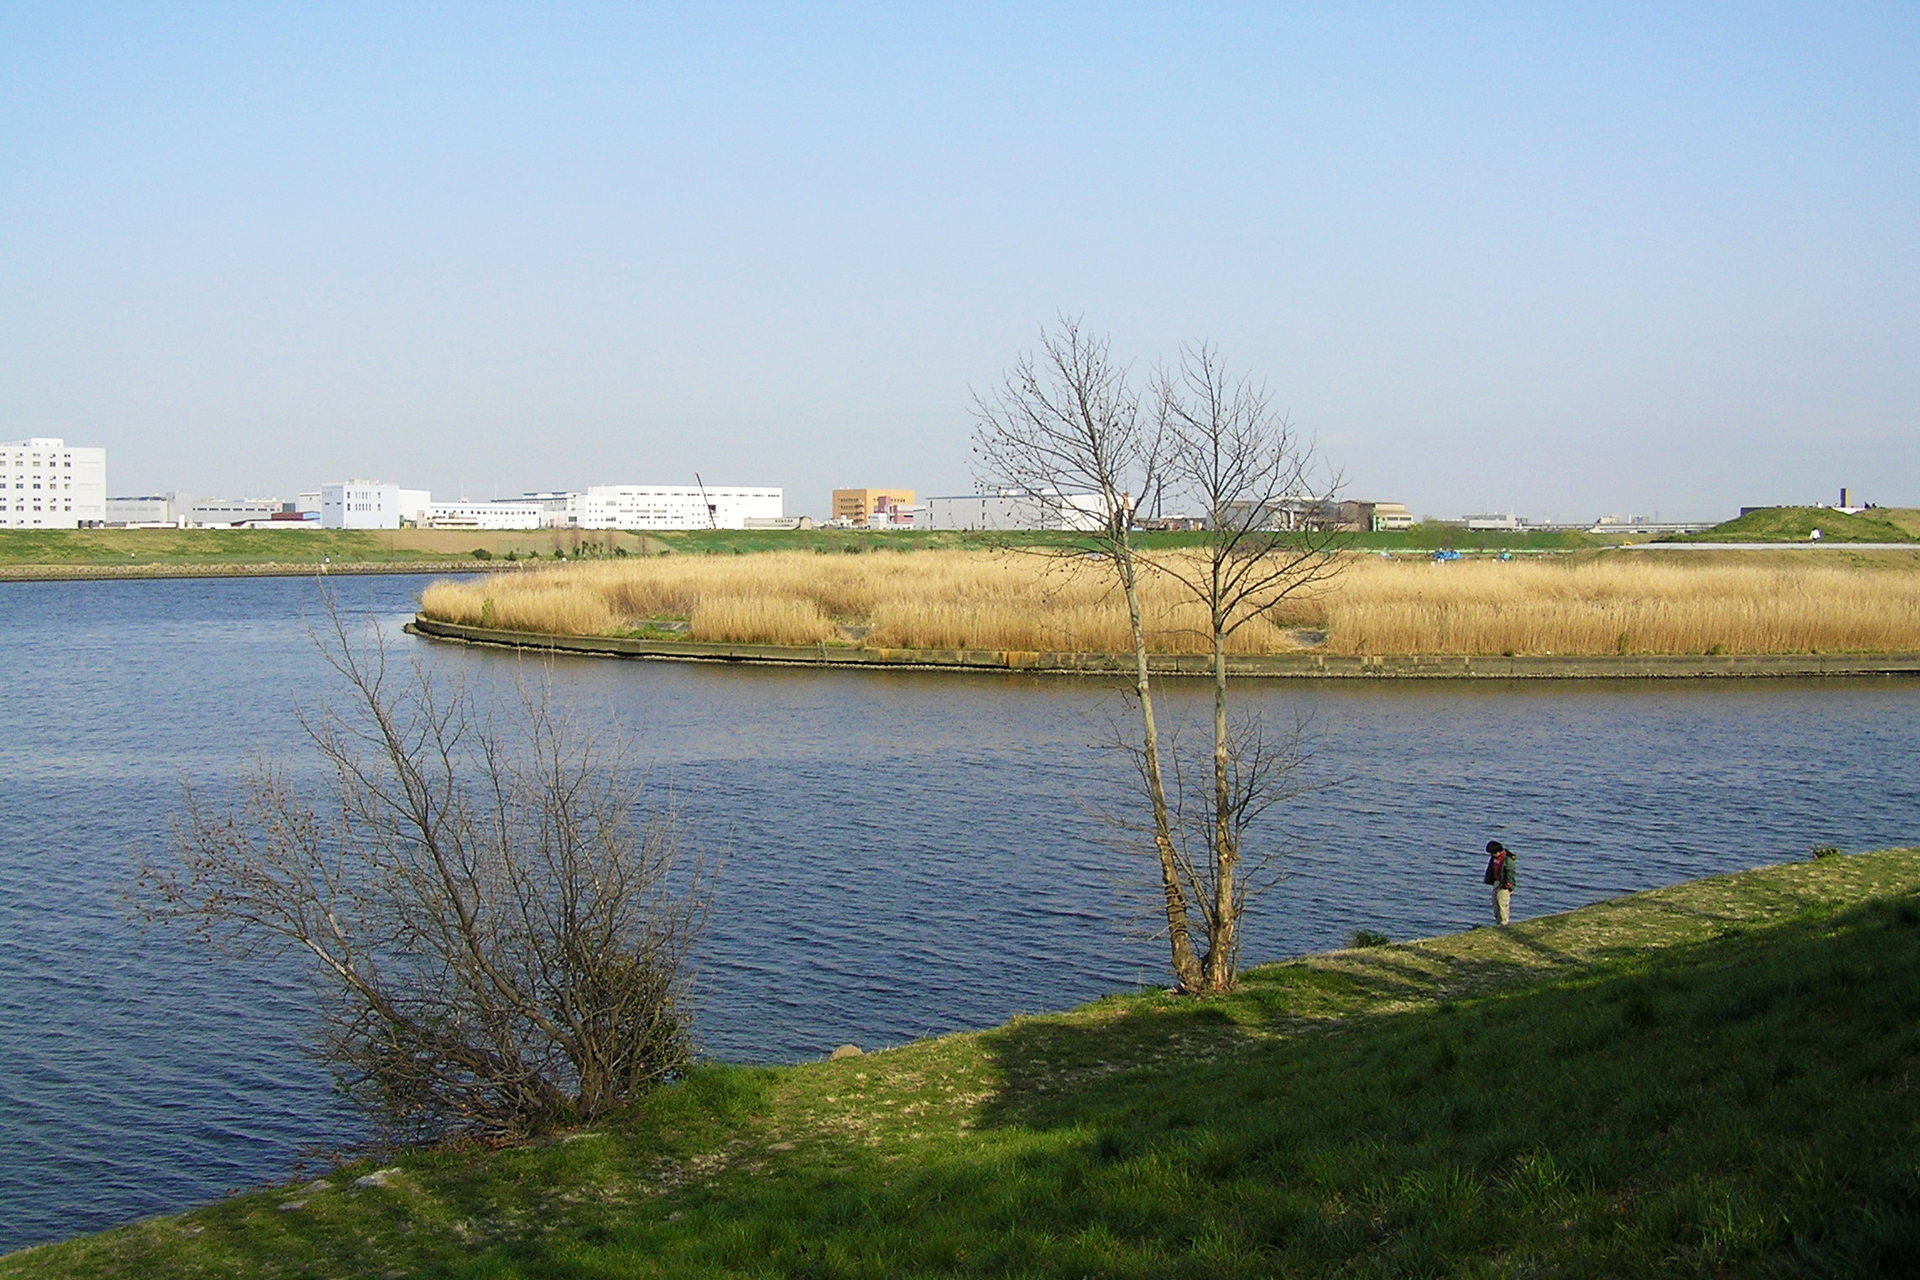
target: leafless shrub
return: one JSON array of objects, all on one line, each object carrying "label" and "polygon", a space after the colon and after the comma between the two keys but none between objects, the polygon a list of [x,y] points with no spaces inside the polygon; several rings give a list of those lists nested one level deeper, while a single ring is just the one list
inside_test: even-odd
[{"label": "leafless shrub", "polygon": [[380,639],[359,640],[331,607],[319,645],[344,683],[344,697],[301,721],[324,766],[321,783],[303,787],[283,764],[260,764],[249,770],[233,807],[212,806],[189,788],[171,859],[142,861],[135,903],[146,919],[182,921],[206,942],[243,955],[301,951],[311,960],[327,1000],[320,1052],[348,1096],[374,1120],[380,1140],[503,1139],[596,1117],[675,1075],[689,1061],[689,956],[707,911],[705,876],[673,809],[650,807],[629,749],[615,734],[584,728],[556,714],[544,689],[523,689],[518,722],[502,733],[463,688],[444,689],[417,665],[396,669]]}]

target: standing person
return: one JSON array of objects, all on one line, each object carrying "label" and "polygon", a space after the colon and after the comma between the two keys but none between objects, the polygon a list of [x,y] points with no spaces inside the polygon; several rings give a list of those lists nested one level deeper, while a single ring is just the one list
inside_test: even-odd
[{"label": "standing person", "polygon": [[1499,841],[1491,841],[1485,846],[1489,859],[1484,878],[1486,883],[1493,886],[1493,905],[1496,925],[1506,926],[1509,922],[1511,896],[1515,885],[1515,855]]}]

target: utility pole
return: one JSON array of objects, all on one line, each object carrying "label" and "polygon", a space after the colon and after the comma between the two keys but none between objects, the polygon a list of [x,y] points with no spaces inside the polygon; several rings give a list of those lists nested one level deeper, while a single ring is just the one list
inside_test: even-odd
[{"label": "utility pole", "polygon": [[700,489],[702,498],[708,515],[710,529],[717,530],[717,505],[709,498],[700,475],[696,470],[696,482]]}]

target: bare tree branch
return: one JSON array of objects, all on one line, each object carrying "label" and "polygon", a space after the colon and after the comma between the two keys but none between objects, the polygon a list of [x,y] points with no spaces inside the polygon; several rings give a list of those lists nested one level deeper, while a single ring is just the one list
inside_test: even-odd
[{"label": "bare tree branch", "polygon": [[1184,769],[1177,790],[1183,820],[1191,805],[1207,812],[1207,857],[1189,859],[1195,870],[1192,889],[1207,935],[1201,990],[1223,992],[1234,986],[1241,946],[1240,923],[1246,900],[1243,845],[1250,823],[1284,793],[1299,764],[1299,744],[1269,743],[1254,720],[1237,724],[1229,714],[1227,651],[1231,637],[1254,619],[1271,615],[1287,598],[1333,574],[1336,563],[1328,554],[1338,534],[1321,514],[1333,510],[1339,476],[1322,473],[1315,450],[1274,407],[1266,387],[1226,371],[1215,348],[1205,343],[1185,345],[1176,368],[1156,375],[1156,404],[1169,477],[1182,497],[1198,506],[1207,526],[1199,555],[1155,557],[1150,566],[1179,585],[1207,613],[1213,695],[1213,751],[1205,804],[1195,805]]},{"label": "bare tree branch", "polygon": [[321,1053],[347,1092],[391,1138],[506,1137],[599,1115],[674,1075],[689,1059],[689,960],[708,905],[704,870],[675,811],[647,806],[642,780],[624,743],[586,733],[555,713],[548,689],[523,689],[515,733],[501,734],[463,689],[443,690],[419,667],[397,677],[381,640],[360,641],[330,602],[319,643],[347,694],[300,721],[325,770],[319,795],[295,786],[283,766],[258,763],[244,775],[237,805],[218,811],[187,790],[171,859],[143,861],[134,893],[146,919],[180,921],[208,943],[246,955],[293,949],[308,955],[329,994]]},{"label": "bare tree branch", "polygon": [[975,397],[975,470],[981,486],[1042,503],[1070,494],[1093,495],[1100,527],[1092,532],[1126,599],[1135,661],[1134,691],[1142,723],[1142,770],[1152,815],[1172,970],[1181,989],[1193,989],[1202,974],[1190,937],[1188,897],[1184,892],[1162,774],[1147,646],[1138,589],[1140,568],[1132,537],[1133,497],[1158,483],[1162,438],[1156,423],[1145,424],[1125,370],[1112,362],[1108,340],[1084,333],[1077,318],[1060,316],[1052,330],[1041,332],[1039,355],[1022,355],[993,392]]}]

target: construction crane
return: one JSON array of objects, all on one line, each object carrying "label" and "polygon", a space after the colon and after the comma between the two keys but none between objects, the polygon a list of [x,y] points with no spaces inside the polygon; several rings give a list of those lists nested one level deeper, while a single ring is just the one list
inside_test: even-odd
[{"label": "construction crane", "polygon": [[695,475],[708,516],[710,529],[717,530],[717,505],[709,498],[700,474],[696,470]]}]

